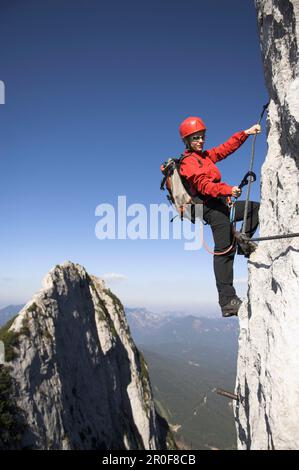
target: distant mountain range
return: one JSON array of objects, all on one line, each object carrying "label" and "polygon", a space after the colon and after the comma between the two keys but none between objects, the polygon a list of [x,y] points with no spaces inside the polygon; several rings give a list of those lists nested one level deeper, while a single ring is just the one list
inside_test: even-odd
[{"label": "distant mountain range", "polygon": [[227,321],[221,317],[211,318],[201,317],[182,312],[167,312],[160,314],[151,312],[146,309],[130,309],[126,308],[125,310],[132,334],[135,340],[142,344],[153,344],[174,342],[181,342],[185,344],[188,341],[198,340],[198,336],[205,336],[210,342],[212,337],[219,342],[230,342],[238,337],[238,322],[232,317]]},{"label": "distant mountain range", "polygon": [[4,325],[8,320],[14,316],[23,308],[24,304],[20,305],[9,305],[1,309],[0,310],[0,326]]},{"label": "distant mountain range", "polygon": [[176,312],[168,311],[160,313],[155,313],[150,311],[145,308],[125,308],[125,312],[129,322],[132,331],[137,335],[141,334],[141,336],[149,334],[150,335],[153,330],[156,330],[167,324],[175,318],[185,318],[188,314],[184,312]]},{"label": "distant mountain range", "polygon": [[[158,328],[162,325],[167,323],[175,318],[182,318],[188,316],[188,312],[180,311],[165,311],[158,314],[150,311],[145,308],[125,308],[125,312],[134,330],[142,332],[146,328]],[[25,304],[19,305],[9,305],[1,309],[0,310],[0,326],[4,324],[11,318],[15,315],[23,308]]]},{"label": "distant mountain range", "polygon": [[196,449],[236,449],[236,435],[233,412],[232,401],[216,394],[217,387],[230,391],[234,390],[237,356],[238,332],[238,319],[207,318],[184,314],[174,315],[170,313],[161,315],[150,312],[145,309],[125,309],[132,336],[137,345],[142,351],[148,365],[156,405],[159,411],[176,431],[176,439],[184,443],[184,447]]}]

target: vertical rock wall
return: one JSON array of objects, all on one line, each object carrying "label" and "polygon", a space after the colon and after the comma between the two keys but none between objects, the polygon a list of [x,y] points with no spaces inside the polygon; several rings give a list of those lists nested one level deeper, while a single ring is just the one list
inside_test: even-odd
[{"label": "vertical rock wall", "polygon": [[[299,238],[260,242],[258,250],[251,256],[248,263],[249,273],[248,298],[240,311],[240,327],[239,350],[236,391],[241,398],[235,409],[239,449],[299,449],[299,443],[299,305]],[[299,85],[298,62],[299,24],[299,0],[255,0],[265,78],[270,100],[267,123],[268,151],[262,170],[260,221],[260,236],[299,232]]]}]

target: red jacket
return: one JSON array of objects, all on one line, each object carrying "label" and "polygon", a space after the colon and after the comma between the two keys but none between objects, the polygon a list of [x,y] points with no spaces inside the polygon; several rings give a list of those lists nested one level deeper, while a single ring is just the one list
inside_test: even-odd
[{"label": "red jacket", "polygon": [[222,160],[235,151],[245,142],[248,136],[244,131],[241,131],[236,133],[226,142],[214,148],[199,153],[186,150],[184,153],[188,157],[183,159],[180,168],[180,173],[186,180],[188,182],[191,194],[195,195],[199,193],[206,198],[225,196],[231,196],[233,187],[225,183],[221,182],[221,174],[215,163]]}]

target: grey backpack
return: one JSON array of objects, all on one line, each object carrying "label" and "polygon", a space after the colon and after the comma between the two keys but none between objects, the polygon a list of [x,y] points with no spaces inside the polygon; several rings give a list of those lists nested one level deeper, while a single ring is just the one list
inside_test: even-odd
[{"label": "grey backpack", "polygon": [[187,157],[183,155],[179,158],[173,158],[169,159],[160,166],[160,168],[164,176],[161,182],[160,189],[165,191],[165,186],[168,191],[167,198],[177,211],[182,221],[185,218],[194,223],[196,219],[202,220],[202,211],[203,199],[199,196],[192,196],[190,193],[189,186],[185,178],[180,175],[180,167],[182,160]]}]

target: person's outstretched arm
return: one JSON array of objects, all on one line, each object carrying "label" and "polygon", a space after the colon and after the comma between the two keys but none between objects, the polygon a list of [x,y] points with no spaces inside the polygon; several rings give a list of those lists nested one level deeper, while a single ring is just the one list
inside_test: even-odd
[{"label": "person's outstretched arm", "polygon": [[215,163],[222,160],[237,150],[247,139],[250,134],[261,133],[261,125],[257,124],[246,130],[241,131],[234,134],[224,143],[218,146],[204,152],[207,157]]}]

